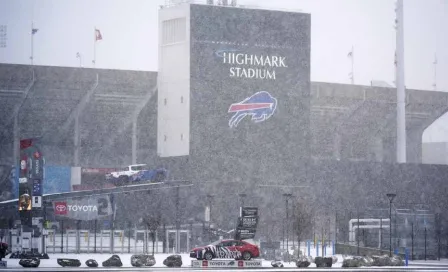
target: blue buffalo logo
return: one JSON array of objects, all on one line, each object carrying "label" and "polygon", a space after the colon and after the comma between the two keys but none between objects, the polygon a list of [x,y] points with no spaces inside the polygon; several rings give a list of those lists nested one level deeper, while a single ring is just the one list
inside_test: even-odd
[{"label": "blue buffalo logo", "polygon": [[257,123],[262,122],[270,118],[274,113],[276,109],[277,105],[277,99],[272,96],[266,91],[260,91],[238,103],[231,104],[228,113],[234,113],[234,114],[229,121],[229,126],[232,128],[237,127],[240,122],[247,116],[251,116],[251,120]]}]

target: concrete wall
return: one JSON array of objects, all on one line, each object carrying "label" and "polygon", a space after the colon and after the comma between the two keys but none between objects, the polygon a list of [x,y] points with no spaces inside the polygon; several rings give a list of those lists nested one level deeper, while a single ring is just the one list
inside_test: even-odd
[{"label": "concrete wall", "polygon": [[422,163],[427,164],[440,164],[447,165],[448,163],[448,143],[444,142],[436,142],[432,143],[423,143],[422,146]]}]

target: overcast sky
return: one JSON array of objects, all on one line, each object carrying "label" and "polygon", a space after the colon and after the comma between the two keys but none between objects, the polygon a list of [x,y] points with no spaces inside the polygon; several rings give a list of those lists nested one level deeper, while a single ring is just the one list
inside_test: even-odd
[{"label": "overcast sky", "polygon": [[[157,71],[157,18],[159,6],[165,4],[165,0],[0,0],[0,25],[7,25],[7,48],[0,48],[0,62],[29,64],[31,43],[30,34],[32,21],[38,30],[34,37],[34,64],[39,65],[78,66],[77,51],[81,54],[83,67],[92,67],[94,27],[99,28],[104,39],[97,44],[97,68],[121,69]],[[349,83],[350,62],[347,55],[353,44],[355,59],[355,83],[369,85],[372,79],[385,81],[390,83],[394,80],[395,20],[395,0],[239,0],[238,4],[251,5],[281,9],[301,10],[312,14],[311,81]],[[434,57],[437,53],[437,85],[439,91],[448,91],[448,0],[405,0],[405,66],[406,86],[410,88],[432,90],[434,81]],[[439,119],[424,134],[423,141],[448,141],[448,115]]]}]

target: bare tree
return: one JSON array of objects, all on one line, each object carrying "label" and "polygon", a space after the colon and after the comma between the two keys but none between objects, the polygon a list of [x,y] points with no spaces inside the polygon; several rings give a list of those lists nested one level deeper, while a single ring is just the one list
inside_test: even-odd
[{"label": "bare tree", "polygon": [[298,246],[298,258],[300,254],[300,242],[304,239],[311,234],[312,230],[313,221],[312,216],[313,213],[311,212],[309,206],[308,208],[305,204],[297,203],[296,202],[295,208],[293,212],[293,230],[297,238]]},{"label": "bare tree", "polygon": [[143,219],[144,222],[151,234],[152,244],[152,255],[154,255],[155,249],[155,239],[157,231],[161,224],[162,223],[161,212],[159,211],[156,216],[151,216],[147,218]]}]

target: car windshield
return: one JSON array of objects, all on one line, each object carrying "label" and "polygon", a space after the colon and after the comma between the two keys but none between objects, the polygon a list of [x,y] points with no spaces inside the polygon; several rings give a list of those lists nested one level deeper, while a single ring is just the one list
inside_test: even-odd
[{"label": "car windshield", "polygon": [[215,246],[221,243],[223,241],[220,240],[218,240],[214,242],[209,245],[214,245]]},{"label": "car windshield", "polygon": [[133,166],[132,165],[131,170],[136,171],[144,170],[144,167],[146,166],[141,165],[143,166]]}]

